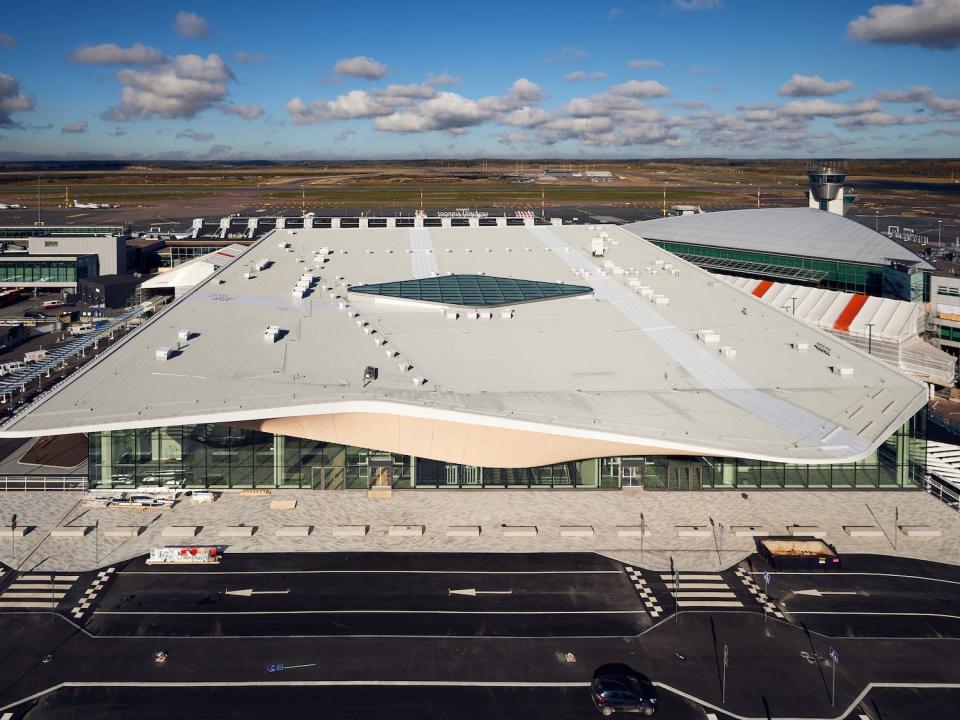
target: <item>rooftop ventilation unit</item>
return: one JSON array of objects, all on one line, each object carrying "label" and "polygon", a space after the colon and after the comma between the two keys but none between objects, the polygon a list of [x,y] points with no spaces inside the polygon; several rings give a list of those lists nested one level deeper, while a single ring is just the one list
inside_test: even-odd
[{"label": "rooftop ventilation unit", "polygon": [[705,329],[697,332],[697,338],[704,343],[719,343],[720,337],[713,329]]},{"label": "rooftop ventilation unit", "polygon": [[195,334],[194,332],[188,329],[183,329],[178,332],[178,340],[181,342],[185,342],[190,340]]},{"label": "rooftop ventilation unit", "polygon": [[156,349],[155,356],[158,361],[165,361],[169,360],[173,356],[173,352],[172,348],[168,347],[160,347]]},{"label": "rooftop ventilation unit", "polygon": [[801,352],[806,352],[809,348],[809,344],[805,342],[795,342],[791,343],[791,347],[796,351]]},{"label": "rooftop ventilation unit", "polygon": [[731,358],[736,357],[736,351],[733,347],[729,346],[721,346],[719,349],[719,353],[724,357]]},{"label": "rooftop ventilation unit", "polygon": [[665,296],[661,295],[653,295],[652,298],[652,302],[657,305],[662,305],[664,306],[669,305],[669,298]]},{"label": "rooftop ventilation unit", "polygon": [[838,365],[831,368],[833,373],[842,377],[852,377],[854,374],[854,368],[847,366],[842,366]]},{"label": "rooftop ventilation unit", "polygon": [[275,343],[278,341],[281,331],[279,326],[273,325],[269,325],[266,329],[264,333],[264,341],[268,343]]}]

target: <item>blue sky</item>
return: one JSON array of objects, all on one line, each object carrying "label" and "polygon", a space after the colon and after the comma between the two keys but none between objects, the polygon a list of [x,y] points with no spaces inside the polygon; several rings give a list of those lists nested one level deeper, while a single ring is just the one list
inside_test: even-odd
[{"label": "blue sky", "polygon": [[0,15],[0,158],[278,159],[468,157],[662,157],[955,156],[960,133],[960,0],[912,0],[901,4],[847,1],[648,0],[644,1],[458,4],[428,1],[419,3],[201,2],[185,5],[152,2],[16,3]]}]

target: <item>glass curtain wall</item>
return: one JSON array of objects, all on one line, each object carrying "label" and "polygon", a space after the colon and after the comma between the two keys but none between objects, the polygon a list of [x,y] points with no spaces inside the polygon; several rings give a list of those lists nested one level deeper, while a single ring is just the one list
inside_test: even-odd
[{"label": "glass curtain wall", "polygon": [[926,441],[926,413],[919,413],[861,462],[844,464],[801,465],[726,458],[665,456],[610,457],[527,468],[491,468],[454,464],[397,454],[277,435],[224,425],[199,425],[90,433],[89,438],[89,472],[91,487],[127,488],[169,485],[191,488],[225,488],[285,487],[324,490],[366,489],[375,484],[403,488],[552,488],[556,489],[641,487],[648,490],[771,489],[889,489],[917,487],[925,473]]}]

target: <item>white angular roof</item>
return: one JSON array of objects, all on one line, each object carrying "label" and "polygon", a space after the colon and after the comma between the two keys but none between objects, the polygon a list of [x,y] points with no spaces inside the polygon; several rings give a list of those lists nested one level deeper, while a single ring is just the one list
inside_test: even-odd
[{"label": "white angular roof", "polygon": [[749,251],[828,259],[842,262],[887,265],[890,259],[914,263],[926,270],[935,269],[919,256],[883,235],[843,216],[813,208],[759,208],[721,211],[661,218],[627,224],[625,228],[646,239]]},{"label": "white angular roof", "polygon": [[[836,462],[864,458],[926,403],[926,387],[616,226],[525,227],[278,229],[104,353],[46,397],[0,427],[0,433],[18,436],[200,423],[250,423],[308,437],[488,466],[522,466],[615,454],[680,454],[746,457],[785,462]],[[429,277],[436,273],[486,275],[591,286],[592,294],[472,311],[349,293],[348,286]],[[181,327],[196,333],[171,359],[157,359],[157,348],[176,346]],[[304,299],[294,289],[308,273],[316,277]],[[592,257],[591,247],[605,234],[605,257]],[[379,368],[376,380],[363,379],[367,366]]]}]

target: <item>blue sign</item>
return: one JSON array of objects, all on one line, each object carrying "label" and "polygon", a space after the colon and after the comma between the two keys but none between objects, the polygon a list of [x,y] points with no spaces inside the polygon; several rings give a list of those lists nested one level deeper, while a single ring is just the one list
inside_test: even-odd
[{"label": "blue sign", "polygon": [[830,657],[835,663],[839,663],[839,653],[832,647],[830,647],[829,652]]},{"label": "blue sign", "polygon": [[771,576],[769,572],[768,571],[764,571],[763,573],[763,577],[764,581],[767,585],[769,585],[771,581]]},{"label": "blue sign", "polygon": [[267,671],[272,673],[273,672],[282,672],[285,668],[284,664],[280,663],[276,664],[271,664],[267,666]]}]

